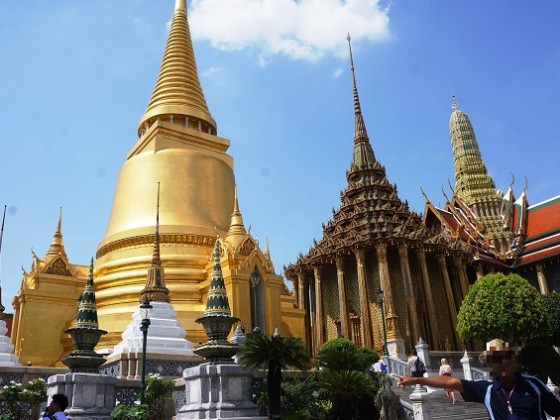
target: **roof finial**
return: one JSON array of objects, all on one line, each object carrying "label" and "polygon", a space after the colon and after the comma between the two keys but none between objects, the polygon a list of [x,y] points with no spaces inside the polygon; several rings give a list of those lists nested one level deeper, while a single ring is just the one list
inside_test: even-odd
[{"label": "roof finial", "polygon": [[455,94],[453,94],[452,97],[452,108],[455,110],[459,110],[459,101],[457,99]]},{"label": "roof finial", "polygon": [[244,226],[242,215],[239,209],[237,183],[234,190],[234,207],[233,212],[231,216],[231,220],[230,225],[226,238],[232,246],[236,247],[247,234],[247,232]]},{"label": "roof finial", "polygon": [[348,32],[347,39],[349,47],[350,59],[353,86],[354,94],[354,100],[355,114],[357,114],[361,113],[361,109],[358,94],[356,81],[355,76],[355,71],[354,67],[352,50],[351,45],[351,37],[349,33]]},{"label": "roof finial", "polygon": [[63,238],[61,230],[62,216],[62,206],[59,210],[59,215],[57,223],[57,227],[55,233],[54,233],[52,242],[48,251],[46,255],[53,258],[60,256],[63,256],[67,258],[66,255],[63,243]]},{"label": "roof finial", "polygon": [[186,0],[176,0],[175,7],[174,11],[175,10],[177,10],[181,9],[186,10]]},{"label": "roof finial", "polygon": [[371,147],[364,120],[362,115],[356,82],[350,34],[348,34],[347,39],[349,47],[353,87],[354,107],[355,114],[354,135],[354,150],[352,163],[352,167],[360,169],[372,167],[375,162],[375,156]]}]

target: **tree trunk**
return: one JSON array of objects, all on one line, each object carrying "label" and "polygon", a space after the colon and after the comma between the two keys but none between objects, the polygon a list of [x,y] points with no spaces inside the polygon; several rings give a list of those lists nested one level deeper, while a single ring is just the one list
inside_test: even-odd
[{"label": "tree trunk", "polygon": [[269,368],[267,378],[268,384],[267,389],[268,387],[269,413],[269,419],[281,419],[281,392],[282,374],[281,370],[274,372],[274,369]]}]

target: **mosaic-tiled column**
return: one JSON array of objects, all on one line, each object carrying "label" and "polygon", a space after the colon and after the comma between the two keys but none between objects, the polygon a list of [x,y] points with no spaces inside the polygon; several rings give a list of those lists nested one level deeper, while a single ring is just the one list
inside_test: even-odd
[{"label": "mosaic-tiled column", "polygon": [[540,292],[542,294],[547,294],[549,293],[549,289],[545,273],[542,264],[537,264],[536,267],[537,272],[537,276]]},{"label": "mosaic-tiled column", "polygon": [[340,257],[336,259],[337,278],[338,284],[338,292],[339,307],[341,326],[341,332],[345,338],[350,339],[349,316],[347,307],[346,290],[344,278],[344,265],[343,258]]},{"label": "mosaic-tiled column", "polygon": [[[446,300],[448,308],[451,318],[453,327],[457,324],[457,311],[454,299],[449,276],[445,255],[439,253],[437,256],[438,263],[442,274],[445,292]],[[452,332],[453,336],[452,338],[456,343],[454,327],[452,328]]]},{"label": "mosaic-tiled column", "polygon": [[456,319],[457,311],[453,296],[453,291],[452,291],[450,279],[448,271],[447,266],[445,255],[439,254],[437,258],[443,278],[446,297],[450,313],[453,321],[453,325],[456,325]]},{"label": "mosaic-tiled column", "polygon": [[409,261],[408,247],[404,244],[399,246],[399,254],[401,270],[404,282],[408,313],[411,320],[411,324],[412,340],[411,345],[413,346],[420,338],[420,331],[418,319],[418,314],[416,306],[416,296],[414,296],[414,289],[413,287]]},{"label": "mosaic-tiled column", "polygon": [[477,263],[476,266],[476,272],[477,280],[484,276],[484,271],[482,263]]},{"label": "mosaic-tiled column", "polygon": [[298,283],[297,294],[297,298],[298,306],[300,309],[304,309],[305,305],[304,300],[305,293],[304,292],[305,288],[304,281],[305,283],[304,273],[300,270],[297,274]]},{"label": "mosaic-tiled column", "polygon": [[425,302],[427,307],[428,319],[428,324],[431,330],[431,348],[436,349],[442,348],[439,344],[439,331],[437,323],[437,319],[435,310],[427,265],[426,260],[425,251],[421,248],[416,251],[421,270],[425,298]]},{"label": "mosaic-tiled column", "polygon": [[321,270],[319,266],[312,267],[314,271],[315,285],[315,309],[316,307],[315,316],[315,324],[316,344],[315,342],[316,354],[320,348],[324,341],[323,314],[322,292],[321,285]]},{"label": "mosaic-tiled column", "polygon": [[394,303],[387,256],[387,244],[383,243],[378,243],[375,247],[377,255],[379,272],[381,287],[384,293],[384,300],[387,324],[387,335],[388,339],[392,339],[401,338],[398,326],[398,318],[395,312],[395,308]]},{"label": "mosaic-tiled column", "polygon": [[355,252],[357,266],[358,282],[361,311],[361,324],[364,337],[364,346],[367,347],[372,348],[373,344],[369,304],[367,296],[366,271],[365,268],[365,249],[357,249]]},{"label": "mosaic-tiled column", "polygon": [[469,289],[469,284],[466,273],[466,269],[465,265],[463,261],[458,255],[453,258],[454,265],[459,277],[460,281],[461,288],[462,294],[462,299],[464,299],[468,293]]}]

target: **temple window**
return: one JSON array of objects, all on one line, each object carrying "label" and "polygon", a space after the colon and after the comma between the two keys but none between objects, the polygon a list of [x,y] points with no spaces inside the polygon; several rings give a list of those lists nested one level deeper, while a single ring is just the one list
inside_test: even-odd
[{"label": "temple window", "polygon": [[250,290],[251,318],[251,323],[252,329],[259,327],[262,333],[266,335],[266,315],[265,292],[264,281],[257,267],[255,266],[250,277]]}]

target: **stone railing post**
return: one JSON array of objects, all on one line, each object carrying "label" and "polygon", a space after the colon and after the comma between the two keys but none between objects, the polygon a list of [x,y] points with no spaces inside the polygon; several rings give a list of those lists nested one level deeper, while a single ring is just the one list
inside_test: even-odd
[{"label": "stone railing post", "polygon": [[413,392],[409,397],[412,404],[414,420],[430,420],[429,395],[425,387],[421,385],[416,385]]},{"label": "stone railing post", "polygon": [[469,356],[466,350],[463,356],[460,360],[460,363],[461,361],[463,367],[464,377],[467,380],[473,380],[473,377],[471,369],[471,362],[473,358]]},{"label": "stone railing post", "polygon": [[417,356],[423,361],[427,371],[431,366],[429,350],[429,345],[420,337],[419,341],[418,342],[415,347],[416,348]]}]

